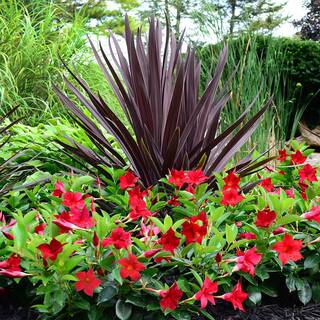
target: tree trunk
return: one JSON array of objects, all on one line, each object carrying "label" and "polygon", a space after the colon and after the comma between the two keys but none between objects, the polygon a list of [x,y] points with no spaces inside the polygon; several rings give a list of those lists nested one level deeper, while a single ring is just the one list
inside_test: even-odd
[{"label": "tree trunk", "polygon": [[234,31],[235,23],[236,14],[236,10],[237,0],[229,0],[229,4],[231,13],[230,23],[229,30],[229,34],[232,35],[233,35]]}]

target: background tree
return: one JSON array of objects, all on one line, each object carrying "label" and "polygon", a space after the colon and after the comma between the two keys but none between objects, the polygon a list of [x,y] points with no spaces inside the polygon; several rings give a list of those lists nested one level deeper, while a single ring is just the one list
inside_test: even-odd
[{"label": "background tree", "polygon": [[224,17],[229,19],[229,34],[233,35],[233,34],[245,29],[250,31],[271,32],[289,18],[282,15],[281,11],[285,6],[287,2],[281,2],[281,3],[270,0],[218,0],[218,6]]},{"label": "background tree", "polygon": [[309,10],[306,16],[304,17],[299,21],[294,21],[294,25],[299,27],[301,28],[300,33],[301,37],[304,39],[309,39],[313,40],[318,41],[320,40],[320,0],[312,0],[307,2],[306,5]]}]

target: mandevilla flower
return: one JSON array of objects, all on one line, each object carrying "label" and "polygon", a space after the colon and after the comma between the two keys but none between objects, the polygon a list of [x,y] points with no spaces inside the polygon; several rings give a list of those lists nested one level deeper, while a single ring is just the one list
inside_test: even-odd
[{"label": "mandevilla flower", "polygon": [[240,195],[236,189],[228,189],[222,191],[223,197],[221,203],[223,205],[227,205],[234,206],[243,200],[245,198],[241,195]]},{"label": "mandevilla flower", "polygon": [[265,178],[267,179],[263,179],[259,184],[261,186],[268,192],[270,192],[274,191],[274,184],[273,186],[271,178]]},{"label": "mandevilla flower", "polygon": [[180,242],[180,238],[178,238],[175,234],[174,230],[170,227],[166,233],[164,233],[158,241],[158,243],[162,245],[163,250],[171,252],[173,255],[174,253],[174,251],[178,246]]},{"label": "mandevilla flower", "polygon": [[170,170],[169,175],[168,182],[174,185],[179,188],[183,186],[187,181],[185,172],[182,170],[178,170],[172,169],[174,170]]},{"label": "mandevilla flower", "polygon": [[204,182],[209,178],[207,177],[206,177],[201,169],[195,169],[197,170],[187,171],[186,174],[186,182],[191,184],[194,185],[198,185]]},{"label": "mandevilla flower", "polygon": [[266,209],[258,211],[257,217],[255,223],[257,227],[261,227],[265,228],[268,227],[275,221],[276,217],[276,213],[268,208],[266,208]]},{"label": "mandevilla flower", "polygon": [[238,309],[242,311],[244,311],[244,309],[242,303],[247,299],[248,295],[247,293],[242,290],[241,284],[239,281],[236,286],[233,288],[232,292],[224,294],[221,298],[232,303],[235,310]]},{"label": "mandevilla flower", "polygon": [[80,210],[84,208],[85,206],[84,200],[82,194],[79,192],[65,192],[64,195],[62,204],[69,208],[70,209],[75,209]]},{"label": "mandevilla flower", "polygon": [[128,249],[128,247],[131,243],[131,238],[130,233],[125,231],[122,227],[117,227],[112,231],[110,236],[106,238],[102,241],[102,246],[105,247],[111,245],[113,245],[116,249],[120,249],[125,248],[123,249]]},{"label": "mandevilla flower", "polygon": [[279,157],[276,159],[279,160],[281,162],[287,161],[286,160],[288,155],[287,154],[286,150],[284,149],[282,150],[278,150],[279,154]]},{"label": "mandevilla flower", "polygon": [[118,262],[122,267],[120,270],[120,276],[125,279],[129,278],[133,281],[138,281],[141,277],[141,276],[140,272],[146,269],[146,268],[143,264],[138,261],[137,257],[132,254],[129,254],[128,258],[121,258]]},{"label": "mandevilla flower", "polygon": [[223,179],[224,183],[223,190],[236,189],[236,190],[240,189],[239,185],[240,181],[240,179],[238,175],[237,175],[232,171],[228,173],[228,175],[224,178]]},{"label": "mandevilla flower", "polygon": [[134,187],[138,180],[138,176],[137,178],[131,171],[127,171],[124,175],[120,177],[120,189],[123,190],[133,187]]},{"label": "mandevilla flower", "polygon": [[45,227],[46,229],[46,225],[47,224],[44,223],[40,224],[36,226],[34,232],[35,230],[35,233],[40,235],[44,235]]},{"label": "mandevilla flower", "polygon": [[59,198],[65,193],[65,189],[63,183],[60,181],[58,181],[56,182],[54,187],[55,187],[52,193],[52,196],[59,197]]},{"label": "mandevilla flower", "polygon": [[301,169],[300,169],[298,173],[300,178],[300,181],[303,182],[306,180],[310,182],[317,181],[318,181],[317,176],[316,177],[317,170],[309,164],[307,164]]},{"label": "mandevilla flower", "polygon": [[186,242],[187,244],[195,242],[197,242],[200,244],[207,233],[208,221],[206,214],[203,210],[198,216],[194,216],[190,218],[182,224],[182,229],[181,233],[186,237]]},{"label": "mandevilla flower", "polygon": [[315,222],[320,223],[320,207],[319,205],[317,206],[312,207],[310,211],[303,214],[302,213],[302,217],[310,221],[317,221]]},{"label": "mandevilla flower", "polygon": [[215,282],[211,281],[211,279],[207,277],[206,277],[200,290],[195,294],[195,298],[196,300],[200,300],[201,305],[201,309],[205,309],[208,303],[208,301],[212,303],[213,304],[215,304],[215,301],[213,295],[215,293],[218,291],[218,284]]},{"label": "mandevilla flower", "polygon": [[160,291],[160,305],[163,311],[167,309],[174,310],[178,307],[177,306],[183,295],[183,293],[179,288],[176,282],[169,288],[170,289]]},{"label": "mandevilla flower", "polygon": [[12,254],[7,260],[1,261],[0,262],[0,274],[9,278],[20,278],[30,275],[21,271],[20,262],[21,262],[21,258],[15,254]]},{"label": "mandevilla flower", "polygon": [[92,268],[91,270],[91,267],[88,271],[80,272],[76,273],[75,275],[78,279],[78,280],[75,284],[76,291],[84,291],[85,294],[89,296],[93,296],[93,293],[96,288],[103,282],[97,278]]},{"label": "mandevilla flower", "polygon": [[299,260],[303,257],[300,252],[300,251],[302,247],[302,241],[300,240],[293,240],[292,236],[288,234],[285,234],[284,237],[283,241],[277,242],[273,247],[274,250],[278,252],[280,261],[281,261],[283,265],[287,263],[289,261],[295,261]]},{"label": "mandevilla flower", "polygon": [[244,252],[238,251],[236,261],[237,265],[234,267],[233,271],[237,271],[240,270],[253,276],[254,276],[255,272],[255,266],[260,263],[263,254],[257,253],[256,247],[254,247],[250,249]]},{"label": "mandevilla flower", "polygon": [[291,154],[291,164],[302,164],[306,161],[307,157],[303,156],[304,155],[300,152],[302,151],[297,151],[293,154]]},{"label": "mandevilla flower", "polygon": [[54,238],[53,238],[49,244],[42,244],[37,247],[41,252],[44,260],[50,259],[51,261],[55,261],[57,258],[58,254],[62,252],[63,250],[63,244]]},{"label": "mandevilla flower", "polygon": [[239,236],[239,238],[243,239],[252,240],[257,239],[256,235],[254,233],[250,232],[243,232],[245,233],[240,233]]}]

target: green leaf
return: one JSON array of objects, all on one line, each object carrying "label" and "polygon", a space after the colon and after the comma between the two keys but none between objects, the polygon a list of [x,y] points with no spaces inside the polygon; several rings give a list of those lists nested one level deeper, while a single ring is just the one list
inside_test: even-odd
[{"label": "green leaf", "polygon": [[114,297],[117,294],[118,290],[115,286],[111,284],[110,286],[110,284],[104,288],[103,289],[99,294],[98,299],[98,304],[100,304],[104,302],[108,301]]},{"label": "green leaf", "polygon": [[209,205],[210,215],[211,219],[212,217],[213,222],[220,218],[223,214],[225,210],[225,207],[221,207],[215,208],[211,205],[210,207]]},{"label": "green leaf", "polygon": [[248,297],[250,301],[256,305],[261,302],[262,294],[261,296],[261,292],[258,287],[249,286],[247,290],[248,294]]},{"label": "green leaf", "polygon": [[175,310],[169,314],[171,315],[177,320],[191,320],[191,316],[190,313],[182,310],[177,309],[179,310]]},{"label": "green leaf", "polygon": [[154,217],[149,217],[149,218],[161,231],[163,234],[165,231],[165,227],[158,218]]},{"label": "green leaf", "polygon": [[130,294],[126,300],[125,302],[128,303],[130,303],[136,306],[143,308],[145,307],[147,302],[143,299],[142,299],[141,295],[138,295]]},{"label": "green leaf", "polygon": [[312,297],[315,302],[319,303],[320,301],[320,283],[316,282],[312,284]]},{"label": "green leaf", "polygon": [[95,179],[93,177],[89,176],[80,176],[82,177],[77,177],[73,183],[71,187],[71,190],[74,191],[81,191],[82,189],[81,187],[84,185],[90,185]]},{"label": "green leaf", "polygon": [[167,232],[170,227],[172,227],[173,223],[173,221],[171,217],[172,216],[166,215],[164,219],[164,232]]},{"label": "green leaf", "polygon": [[213,317],[207,312],[203,310],[200,310],[200,311],[207,319],[211,320],[215,320],[215,318]]},{"label": "green leaf", "polygon": [[313,256],[308,256],[304,261],[304,269],[314,269],[319,268],[320,258],[320,257],[316,255],[311,255]]},{"label": "green leaf", "polygon": [[305,280],[303,285],[302,287],[298,292],[298,296],[301,302],[305,305],[311,300],[312,296],[312,290],[308,282]]},{"label": "green leaf", "polygon": [[12,229],[12,232],[14,236],[14,243],[17,249],[19,250],[24,247],[28,236],[25,225],[23,220],[24,219],[17,215],[15,215],[16,220],[17,222]]},{"label": "green leaf", "polygon": [[236,225],[234,223],[233,225],[229,226],[231,225],[226,225],[226,239],[228,244],[230,244],[234,242],[238,233],[238,229]]},{"label": "green leaf", "polygon": [[277,224],[282,226],[288,224],[298,221],[302,220],[302,218],[300,216],[296,215],[289,214],[287,215],[286,215],[276,220]]},{"label": "green leaf", "polygon": [[128,320],[132,313],[132,305],[121,300],[118,300],[116,304],[116,313],[117,317],[121,320]]},{"label": "green leaf", "polygon": [[203,284],[203,280],[202,282],[201,276],[194,270],[192,269],[190,270],[192,274],[193,274],[195,278],[198,282],[200,286],[200,288]]}]

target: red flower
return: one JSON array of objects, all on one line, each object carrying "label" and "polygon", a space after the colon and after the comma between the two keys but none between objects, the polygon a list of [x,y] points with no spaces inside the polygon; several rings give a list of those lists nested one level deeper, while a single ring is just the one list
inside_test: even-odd
[{"label": "red flower", "polygon": [[285,190],[286,195],[290,198],[295,198],[294,192],[294,188],[292,186],[292,188]]},{"label": "red flower", "polygon": [[279,157],[276,159],[279,160],[281,162],[287,161],[286,160],[287,156],[288,156],[286,151],[284,148],[283,150],[279,150]]},{"label": "red flower", "polygon": [[140,272],[146,269],[146,267],[141,263],[138,260],[134,255],[130,254],[129,254],[128,258],[122,258],[118,261],[119,263],[122,267],[120,270],[120,274],[122,278],[131,278],[132,281],[138,281],[141,277]]},{"label": "red flower", "polygon": [[185,173],[183,170],[176,170],[174,169],[169,172],[170,173],[169,175],[168,182],[175,185],[175,186],[179,188],[183,186],[187,181]]},{"label": "red flower", "polygon": [[320,223],[320,206],[315,206],[310,209],[312,210],[303,214],[302,213],[302,217],[310,221],[315,221],[319,223]]},{"label": "red flower", "polygon": [[276,218],[276,213],[268,208],[265,209],[258,212],[256,222],[255,221],[256,226],[266,228],[264,227],[269,227],[271,223],[273,223]]},{"label": "red flower", "polygon": [[0,220],[2,220],[2,227],[1,225],[0,230],[5,237],[9,240],[13,240],[14,238],[14,237],[10,232],[10,231],[16,223],[16,221],[15,219],[11,219],[9,223],[7,224],[5,217],[0,210]]},{"label": "red flower", "polygon": [[203,239],[206,235],[207,234],[208,220],[205,212],[201,212],[198,216],[194,216],[190,218],[190,219],[182,224],[182,234],[185,235],[187,244],[195,242],[201,243]]},{"label": "red flower", "polygon": [[206,177],[201,169],[196,169],[198,170],[187,171],[186,174],[186,182],[191,184],[194,185],[198,185],[202,183],[208,179],[208,177]]},{"label": "red flower", "polygon": [[100,243],[100,240],[96,232],[97,231],[94,231],[93,240],[92,238],[92,243],[94,247],[98,247]]},{"label": "red flower", "polygon": [[285,228],[280,226],[281,227],[279,227],[272,231],[274,232],[271,232],[275,235],[281,234],[285,232],[286,231],[288,230],[286,229]]},{"label": "red flower", "polygon": [[201,309],[205,309],[207,305],[208,301],[209,301],[213,304],[215,304],[215,302],[214,298],[212,294],[216,293],[218,290],[218,285],[216,282],[212,282],[208,277],[206,277],[202,286],[200,290],[195,294],[195,298],[196,300],[200,300],[201,304]]},{"label": "red flower", "polygon": [[163,250],[171,252],[173,255],[174,253],[174,251],[178,246],[180,242],[180,238],[178,238],[175,234],[174,230],[170,227],[166,233],[164,233],[158,241],[158,243],[162,245]]},{"label": "red flower", "polygon": [[238,251],[237,254],[238,256],[236,260],[237,264],[234,269],[234,271],[236,271],[240,270],[244,272],[248,273],[253,276],[254,276],[255,272],[255,266],[260,263],[263,254],[257,253],[256,247],[254,247],[250,249],[244,252]]},{"label": "red flower", "polygon": [[148,250],[143,253],[143,256],[149,259],[150,258],[151,258],[159,252],[162,250],[159,248],[155,249],[152,249]]},{"label": "red flower", "polygon": [[78,278],[78,280],[75,284],[76,291],[84,291],[85,294],[89,296],[93,296],[93,291],[103,282],[97,278],[93,270],[91,268],[86,272],[79,272],[74,275]]},{"label": "red flower", "polygon": [[257,238],[255,234],[251,232],[244,232],[246,233],[241,233],[239,234],[239,238],[243,239],[252,240],[253,240]]},{"label": "red flower", "polygon": [[123,190],[133,187],[134,187],[138,180],[138,176],[137,178],[132,172],[128,171],[124,174],[124,175],[120,177],[120,189]]},{"label": "red flower", "polygon": [[221,203],[223,205],[227,205],[234,206],[238,203],[242,201],[245,198],[241,195],[240,195],[236,189],[227,189],[229,190],[224,190],[222,191],[223,197]]},{"label": "red flower", "polygon": [[46,225],[47,224],[43,223],[41,224],[40,224],[36,226],[34,231],[36,231],[34,232],[40,235],[44,235],[44,231],[46,227]]},{"label": "red flower", "polygon": [[284,266],[288,261],[295,261],[299,260],[303,257],[300,252],[300,251],[302,247],[302,241],[300,240],[293,240],[293,237],[288,234],[285,234],[284,237],[283,241],[278,242],[274,245],[273,249],[279,253],[279,258]]},{"label": "red flower", "polygon": [[11,278],[19,278],[30,275],[21,271],[20,265],[21,259],[20,257],[14,254],[12,254],[8,259],[0,262],[0,275],[2,275]]},{"label": "red flower", "polygon": [[318,181],[317,176],[316,177],[317,170],[309,164],[307,164],[301,169],[300,169],[298,173],[300,178],[300,181],[303,182],[306,180],[311,181],[309,182]]},{"label": "red flower", "polygon": [[85,229],[93,227],[95,225],[95,221],[94,220],[90,215],[90,213],[86,207],[84,207],[80,210],[74,209],[70,211],[71,213],[71,218],[70,222],[73,223],[79,227]]},{"label": "red flower", "polygon": [[130,199],[130,208],[131,210],[129,214],[130,218],[134,221],[140,218],[146,218],[151,216],[153,214],[147,209],[145,201],[137,198],[133,198],[135,199]]},{"label": "red flower", "polygon": [[180,203],[177,199],[179,198],[176,196],[172,196],[170,200],[166,203],[168,203],[168,205],[175,206],[179,206],[180,204]]},{"label": "red flower", "polygon": [[55,184],[55,188],[52,193],[52,196],[58,197],[60,198],[65,192],[64,186],[62,182],[61,181],[57,181]]},{"label": "red flower", "polygon": [[268,192],[270,192],[274,191],[274,184],[273,186],[271,178],[265,178],[267,179],[263,179],[259,184],[261,186]]},{"label": "red flower", "polygon": [[179,288],[176,282],[169,288],[170,289],[160,291],[160,297],[161,297],[160,301],[160,305],[163,311],[167,309],[174,310],[176,309],[179,302],[183,295],[183,293]]},{"label": "red flower", "polygon": [[241,285],[239,281],[236,286],[234,288],[231,293],[227,293],[222,296],[223,299],[232,303],[235,310],[238,309],[242,311],[244,311],[244,309],[242,303],[247,299],[248,295],[247,293],[243,291]]},{"label": "red flower", "polygon": [[240,179],[238,175],[237,175],[232,171],[233,172],[229,172],[227,176],[224,179],[223,177],[224,185],[223,190],[234,189],[240,189],[239,185],[240,181]]},{"label": "red flower", "polygon": [[117,227],[117,228],[113,230],[110,236],[106,238],[102,241],[102,246],[105,247],[109,245],[113,245],[116,249],[122,249],[120,248],[128,249],[128,247],[131,243],[131,238],[130,233],[125,231],[122,227]]},{"label": "red flower", "polygon": [[64,199],[62,203],[64,205],[70,209],[76,209],[80,210],[84,208],[85,204],[81,193],[79,192],[66,192],[64,195]]},{"label": "red flower", "polygon": [[303,154],[299,151],[297,151],[293,154],[291,154],[291,164],[302,164],[306,161],[307,157],[303,156]]},{"label": "red flower", "polygon": [[57,257],[58,254],[62,252],[63,248],[63,244],[62,244],[57,240],[54,237],[49,244],[42,244],[38,246],[38,248],[41,252],[44,260],[47,260],[48,258],[52,261],[55,261]]}]

